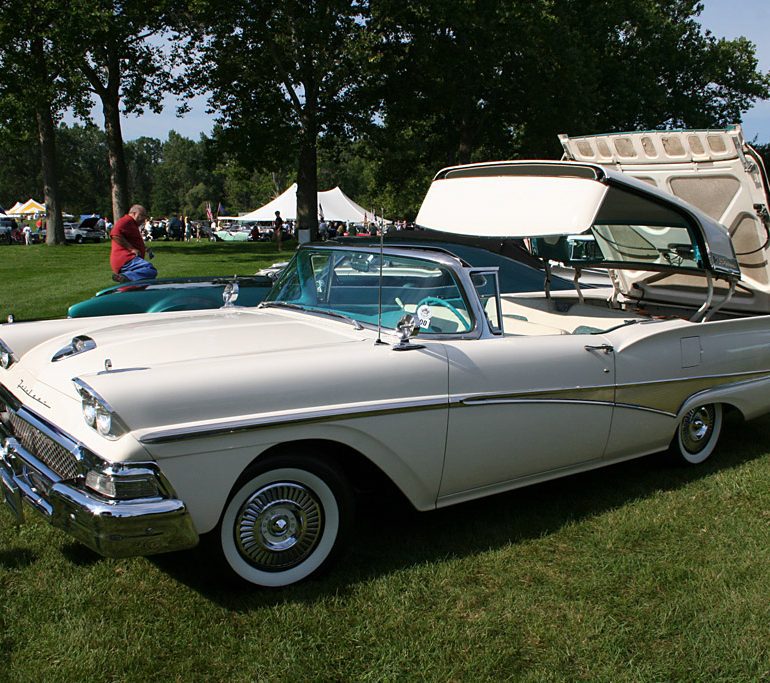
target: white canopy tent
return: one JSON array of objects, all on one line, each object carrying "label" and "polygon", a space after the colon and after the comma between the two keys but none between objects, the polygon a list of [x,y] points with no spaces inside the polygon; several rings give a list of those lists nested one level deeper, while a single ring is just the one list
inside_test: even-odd
[{"label": "white canopy tent", "polygon": [[45,206],[30,197],[25,203],[17,202],[14,206],[7,210],[7,215],[18,215],[16,216],[39,214],[45,213]]},{"label": "white canopy tent", "polygon": [[19,215],[19,210],[25,205],[22,203],[17,201],[13,206],[8,209],[7,209],[6,213],[10,215]]},{"label": "white canopy tent", "polygon": [[[341,221],[353,223],[363,223],[367,221],[379,221],[380,217],[375,216],[348,197],[344,193],[338,186],[331,190],[318,192],[317,199],[319,217],[323,216],[326,221]],[[256,222],[269,222],[275,218],[275,211],[280,211],[281,217],[285,220],[295,221],[297,217],[297,186],[295,182],[280,196],[256,210],[236,218],[233,220]]]}]

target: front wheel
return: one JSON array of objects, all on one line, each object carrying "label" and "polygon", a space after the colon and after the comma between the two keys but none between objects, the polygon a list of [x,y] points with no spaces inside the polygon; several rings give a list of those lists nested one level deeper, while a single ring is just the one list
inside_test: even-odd
[{"label": "front wheel", "polygon": [[705,404],[692,409],[683,416],[672,444],[672,449],[681,461],[688,464],[699,464],[705,461],[712,453],[717,443],[721,430],[723,410],[721,404]]},{"label": "front wheel", "polygon": [[247,470],[236,485],[223,513],[218,535],[223,555],[228,565],[238,577],[253,584],[268,587],[288,586],[320,572],[329,566],[345,544],[353,521],[353,498],[350,486],[343,474],[330,464],[319,459],[287,456],[270,459]]}]

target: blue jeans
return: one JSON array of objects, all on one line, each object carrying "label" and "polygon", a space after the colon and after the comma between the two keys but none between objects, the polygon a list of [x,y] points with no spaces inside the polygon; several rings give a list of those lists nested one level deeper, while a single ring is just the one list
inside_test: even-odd
[{"label": "blue jeans", "polygon": [[135,256],[134,258],[122,266],[120,273],[132,281],[144,279],[152,279],[157,277],[157,269],[149,262],[139,256]]}]

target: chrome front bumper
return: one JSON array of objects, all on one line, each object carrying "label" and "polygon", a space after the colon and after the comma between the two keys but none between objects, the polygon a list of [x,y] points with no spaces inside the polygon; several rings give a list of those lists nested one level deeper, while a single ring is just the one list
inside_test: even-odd
[{"label": "chrome front bumper", "polygon": [[25,503],[41,514],[54,526],[60,528],[97,553],[109,557],[141,556],[189,548],[197,545],[198,537],[184,502],[173,498],[155,498],[113,501],[94,494],[84,488],[79,480],[64,480],[19,443],[19,441],[0,423],[0,492],[18,525],[23,522]]}]

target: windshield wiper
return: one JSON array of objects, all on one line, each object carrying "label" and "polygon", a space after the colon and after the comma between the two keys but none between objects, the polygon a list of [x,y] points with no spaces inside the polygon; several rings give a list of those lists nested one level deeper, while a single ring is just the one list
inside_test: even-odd
[{"label": "windshield wiper", "polygon": [[324,309],[315,308],[287,302],[263,302],[259,303],[260,308],[274,307],[285,308],[313,313],[317,313],[344,320],[353,326],[356,330],[363,330],[364,328],[360,322],[341,313]]}]

